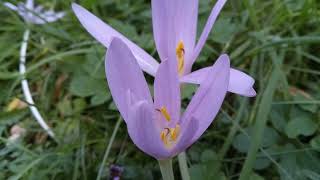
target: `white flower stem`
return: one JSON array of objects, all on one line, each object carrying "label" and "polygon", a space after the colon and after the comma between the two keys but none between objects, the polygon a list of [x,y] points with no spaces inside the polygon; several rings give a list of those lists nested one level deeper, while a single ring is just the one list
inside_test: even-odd
[{"label": "white flower stem", "polygon": [[166,159],[164,160],[158,160],[161,172],[163,179],[164,180],[174,180],[174,177],[172,165],[172,159]]},{"label": "white flower stem", "polygon": [[185,152],[181,152],[178,156],[179,165],[180,171],[182,178],[182,180],[190,180],[190,176],[188,171],[187,160],[186,154]]},{"label": "white flower stem", "polygon": [[26,56],[28,43],[30,32],[29,28],[28,30],[27,28],[24,33],[23,40],[21,44],[20,55],[19,71],[20,75],[24,78],[21,82],[23,93],[26,101],[29,105],[30,110],[36,120],[43,129],[53,138],[55,136],[53,132],[50,128],[46,123],[39,112],[37,108],[37,107],[34,106],[34,102],[32,97],[27,79],[23,76],[25,76],[26,68],[25,63],[26,65]]}]

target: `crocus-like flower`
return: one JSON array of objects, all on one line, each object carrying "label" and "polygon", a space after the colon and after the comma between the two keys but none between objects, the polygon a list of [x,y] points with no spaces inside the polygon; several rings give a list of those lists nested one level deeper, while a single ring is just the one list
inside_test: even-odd
[{"label": "crocus-like flower", "polygon": [[208,72],[206,77],[206,81],[201,82],[200,86],[184,112],[180,117],[181,107],[180,86],[177,62],[169,59],[162,61],[155,75],[154,84],[154,101],[149,91],[148,85],[134,55],[125,42],[118,38],[114,38],[111,42],[106,55],[105,65],[107,81],[114,101],[126,123],[130,137],[139,149],[157,159],[165,159],[170,158],[183,151],[198,139],[210,125],[220,108],[227,92],[229,82],[230,66],[229,58],[225,55],[221,55],[212,67],[208,67]]},{"label": "crocus-like flower", "polygon": [[49,10],[47,11],[43,10],[43,6],[40,5],[35,7],[34,5],[34,1],[32,0],[26,0],[26,2],[24,3],[18,3],[18,5],[16,6],[11,3],[7,2],[4,3],[4,5],[13,10],[18,12],[19,14],[26,22],[34,24],[43,24],[56,21],[61,18],[65,15],[65,12],[54,12],[53,10]]},{"label": "crocus-like flower", "polygon": [[[194,72],[190,73],[193,64],[200,53],[215,21],[226,1],[227,0],[218,0],[210,15],[198,42],[195,46],[198,12],[198,0],[152,0],[152,17],[154,37],[157,49],[161,60],[169,59],[177,61],[180,82],[200,84],[205,78],[210,68],[204,68]],[[106,47],[109,48],[112,38],[115,37],[122,39],[128,46],[138,61],[138,63],[142,69],[150,75],[154,76],[157,70],[159,65],[157,61],[142,49],[131,41],[82,7],[74,3],[71,7],[82,24],[92,36]],[[228,91],[250,97],[257,95],[254,89],[253,90],[254,79],[241,71],[231,68],[230,71],[230,78],[228,87]]]}]

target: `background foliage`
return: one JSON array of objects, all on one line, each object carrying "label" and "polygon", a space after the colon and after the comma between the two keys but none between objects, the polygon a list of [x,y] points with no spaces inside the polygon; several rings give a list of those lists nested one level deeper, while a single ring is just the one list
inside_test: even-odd
[{"label": "background foliage", "polygon": [[[27,26],[17,14],[0,5],[0,104],[0,179],[95,179],[100,169],[102,179],[108,177],[110,165],[117,164],[124,168],[122,179],[160,179],[160,173],[155,160],[145,155],[134,146],[127,134],[125,123],[121,123],[114,140],[110,140],[119,116],[108,91],[104,74],[104,59],[105,49],[92,38],[81,26],[71,11],[70,1],[48,1],[40,0],[36,3],[42,3],[48,8],[67,11],[67,16],[58,22],[41,26]],[[319,111],[320,97],[320,2],[316,0],[229,0],[224,8],[194,69],[211,65],[221,53],[228,53],[232,60],[232,66],[251,74],[256,80],[255,87],[259,95],[255,98],[239,97],[233,94],[228,95],[218,116],[213,124],[201,138],[187,152],[192,179],[237,179],[249,174],[251,179],[312,180],[320,180],[320,133],[319,129],[320,115]],[[79,3],[123,33],[156,57],[157,57],[152,35],[150,2],[146,0],[84,0]],[[50,139],[37,124],[27,108],[17,108],[9,112],[7,108],[15,97],[23,100],[18,73],[19,48],[25,28],[31,28],[31,39],[29,43],[27,62],[29,79],[37,106],[57,135],[57,140]],[[200,0],[199,31],[200,32],[215,2],[214,0]],[[10,143],[11,129],[15,124],[23,128],[27,131],[16,143]],[[183,95],[185,108],[196,87],[187,86]],[[104,164],[102,160],[108,145],[112,148]],[[174,162],[175,176],[180,177],[176,158]]]}]

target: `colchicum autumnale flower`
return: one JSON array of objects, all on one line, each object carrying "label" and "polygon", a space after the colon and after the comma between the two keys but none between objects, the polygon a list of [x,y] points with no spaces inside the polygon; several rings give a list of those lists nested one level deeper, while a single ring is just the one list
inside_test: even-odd
[{"label": "colchicum autumnale flower", "polygon": [[11,3],[7,2],[4,3],[4,5],[12,10],[17,11],[18,13],[26,22],[34,24],[44,24],[50,22],[54,22],[63,17],[64,17],[65,13],[66,12],[56,12],[52,10],[48,10],[48,11],[43,10],[43,6],[39,5],[40,6],[34,6],[34,1],[32,0],[26,0],[26,2],[24,3],[18,3],[18,5],[16,6]]},{"label": "colchicum autumnale flower", "polygon": [[[176,60],[179,74],[179,81],[182,83],[191,83],[200,84],[207,75],[210,68],[204,68],[191,73],[191,68],[201,51],[211,30],[213,25],[225,3],[227,0],[218,0],[209,17],[202,33],[196,45],[196,38],[196,34],[198,14],[198,0],[152,0],[152,18],[154,37],[156,45],[161,61],[168,59],[171,60]],[[113,37],[117,37],[125,42],[131,50],[137,60],[141,68],[150,75],[154,76],[157,71],[159,64],[155,59],[134,43],[92,14],[88,11],[77,4],[72,5],[73,10],[81,23],[92,36],[106,47],[109,48]],[[254,89],[253,90],[254,79],[241,71],[231,68],[228,89],[227,91],[250,97],[257,95]]]},{"label": "colchicum autumnale flower", "polygon": [[177,62],[169,59],[162,61],[155,75],[154,86],[154,100],[153,100],[143,73],[138,64],[137,59],[125,42],[118,38],[114,38],[111,42],[106,55],[105,67],[108,84],[114,101],[126,123],[130,137],[139,149],[157,159],[165,159],[173,157],[183,151],[198,139],[209,126],[218,112],[221,106],[228,89],[230,69],[230,63],[227,55],[221,55],[212,67],[208,67],[208,72],[206,77],[206,81],[202,81],[199,88],[187,107],[184,113],[180,116],[181,107],[180,86]]}]

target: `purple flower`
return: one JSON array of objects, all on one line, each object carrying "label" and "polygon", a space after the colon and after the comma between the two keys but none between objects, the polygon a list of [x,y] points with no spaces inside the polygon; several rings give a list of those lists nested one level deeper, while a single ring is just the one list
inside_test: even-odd
[{"label": "purple flower", "polygon": [[218,112],[221,106],[228,89],[230,66],[229,58],[225,55],[221,55],[212,67],[208,67],[208,72],[206,77],[206,81],[201,82],[200,86],[182,115],[180,115],[181,109],[181,103],[179,75],[176,61],[170,59],[162,61],[155,75],[154,86],[154,100],[153,100],[143,73],[138,64],[138,60],[130,48],[124,41],[118,38],[114,38],[110,43],[106,56],[105,66],[107,79],[110,90],[115,103],[126,123],[130,137],[139,149],[157,159],[165,159],[170,158],[183,151],[197,140],[209,126]]},{"label": "purple flower", "polygon": [[[152,0],[152,18],[155,43],[161,60],[163,61],[167,59],[178,61],[177,65],[179,74],[179,81],[183,83],[189,83],[200,84],[206,77],[211,68],[204,68],[191,73],[191,68],[201,51],[215,21],[226,1],[227,0],[218,0],[210,15],[202,33],[196,45],[196,38],[196,34],[198,14],[198,0]],[[144,71],[155,77],[159,64],[155,59],[134,43],[82,7],[76,4],[72,4],[73,10],[82,24],[92,36],[106,47],[109,48],[109,47],[114,36],[124,41],[128,46],[137,60],[139,65]],[[230,77],[227,91],[250,97],[257,95],[254,89],[253,90],[254,79],[246,74],[236,69],[230,68]]]},{"label": "purple flower", "polygon": [[45,24],[45,23],[57,21],[57,20],[62,18],[65,14],[65,12],[54,12],[53,10],[49,10],[47,11],[43,10],[43,6],[40,5],[35,7],[34,4],[33,0],[26,0],[26,3],[20,3],[16,6],[8,2],[5,2],[4,5],[12,10],[17,11],[19,14],[26,22],[34,24]]}]

